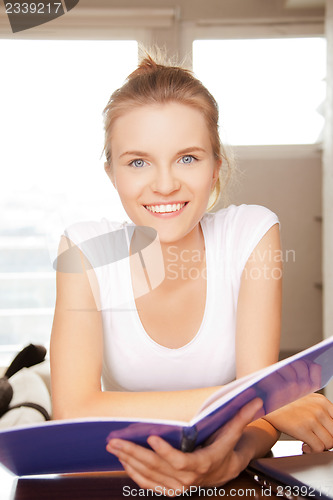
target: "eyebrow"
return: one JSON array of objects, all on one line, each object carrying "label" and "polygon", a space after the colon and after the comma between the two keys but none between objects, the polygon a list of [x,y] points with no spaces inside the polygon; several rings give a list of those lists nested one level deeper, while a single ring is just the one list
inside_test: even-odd
[{"label": "eyebrow", "polygon": [[[187,153],[197,152],[201,152],[206,153],[206,149],[197,146],[193,146],[184,149],[177,152],[175,156],[189,154]],[[131,151],[127,151],[121,154],[119,157],[120,158],[127,155],[143,157],[144,156],[148,156],[150,155],[146,152],[135,150]]]}]

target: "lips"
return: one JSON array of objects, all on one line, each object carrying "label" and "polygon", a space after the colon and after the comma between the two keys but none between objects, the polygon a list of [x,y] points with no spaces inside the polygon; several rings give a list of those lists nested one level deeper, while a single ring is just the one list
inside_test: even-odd
[{"label": "lips", "polygon": [[174,213],[178,212],[184,208],[184,206],[189,202],[182,202],[178,203],[163,204],[149,205],[144,205],[147,210],[153,213],[163,214]]}]

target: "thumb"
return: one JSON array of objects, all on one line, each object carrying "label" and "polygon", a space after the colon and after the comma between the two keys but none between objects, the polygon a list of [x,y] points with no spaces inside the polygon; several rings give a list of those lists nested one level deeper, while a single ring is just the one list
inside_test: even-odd
[{"label": "thumb", "polygon": [[212,446],[218,446],[221,441],[224,447],[233,448],[239,440],[242,434],[245,427],[256,418],[259,418],[259,414],[263,406],[263,401],[259,398],[255,398],[255,399],[243,406],[233,418],[221,428],[218,432],[218,437],[212,444]]}]

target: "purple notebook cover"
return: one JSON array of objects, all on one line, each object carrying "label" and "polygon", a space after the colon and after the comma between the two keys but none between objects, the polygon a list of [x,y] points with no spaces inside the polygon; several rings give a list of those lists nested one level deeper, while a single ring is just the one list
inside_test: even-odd
[{"label": "purple notebook cover", "polygon": [[333,376],[333,337],[315,346],[255,374],[229,393],[221,396],[219,400],[204,410],[188,424],[180,422],[166,421],[137,421],[129,419],[88,419],[53,421],[33,426],[12,428],[0,431],[0,462],[16,475],[35,475],[51,473],[69,473],[114,470],[122,470],[122,466],[115,456],[106,451],[107,440],[113,437],[127,439],[148,448],[147,439],[149,435],[159,435],[175,447],[184,451],[191,451],[202,443],[232,417],[244,404],[258,396],[263,399],[266,414],[298,398],[324,387]]}]

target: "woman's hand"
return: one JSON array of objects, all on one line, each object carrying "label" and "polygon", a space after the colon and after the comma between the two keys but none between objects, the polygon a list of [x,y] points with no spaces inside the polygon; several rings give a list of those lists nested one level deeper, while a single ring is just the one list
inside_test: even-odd
[{"label": "woman's hand", "polygon": [[256,398],[241,409],[234,418],[224,426],[215,434],[213,442],[205,447],[196,449],[193,453],[184,453],[174,448],[162,439],[156,436],[149,436],[148,443],[153,450],[147,449],[127,441],[116,439],[110,440],[107,446],[107,450],[117,456],[127,473],[140,487],[148,489],[165,488],[164,493],[169,496],[178,495],[191,486],[204,486],[221,485],[234,478],[246,467],[253,456],[253,452],[249,448],[247,440],[242,440],[243,431],[262,407],[262,401]]},{"label": "woman's hand", "polygon": [[310,394],[286,406],[279,409],[264,417],[269,422],[278,430],[287,434],[298,440],[304,441],[303,448],[304,453],[319,452],[333,448],[333,404],[321,394]]}]

